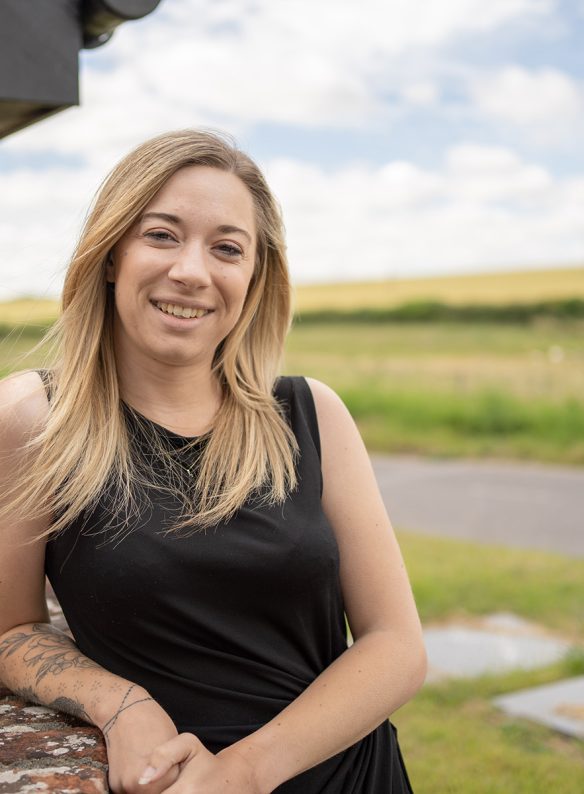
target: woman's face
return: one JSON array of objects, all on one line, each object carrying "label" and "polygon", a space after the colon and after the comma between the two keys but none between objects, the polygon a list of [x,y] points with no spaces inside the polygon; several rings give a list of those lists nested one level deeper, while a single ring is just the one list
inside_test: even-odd
[{"label": "woman's face", "polygon": [[108,281],[115,283],[115,307],[114,330],[118,366],[147,360],[172,365],[203,364],[210,367],[217,347],[235,325],[241,313],[254,268],[257,235],[253,199],[245,184],[234,174],[211,167],[189,166],[181,169],[172,176],[148,205],[137,222],[116,244],[107,271]]}]

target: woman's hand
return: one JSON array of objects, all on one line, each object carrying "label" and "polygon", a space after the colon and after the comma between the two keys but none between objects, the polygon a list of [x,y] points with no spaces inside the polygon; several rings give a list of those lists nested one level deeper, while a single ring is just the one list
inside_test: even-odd
[{"label": "woman's hand", "polygon": [[179,766],[167,765],[164,774],[160,775],[155,783],[148,785],[139,784],[140,777],[154,750],[178,735],[174,724],[164,709],[145,692],[138,693],[134,690],[132,695],[102,727],[106,741],[109,769],[108,780],[110,791],[114,794],[162,794],[179,776]]},{"label": "woman's hand", "polygon": [[168,772],[180,768],[180,773],[176,782],[162,790],[167,794],[262,794],[256,779],[252,765],[241,755],[229,747],[215,755],[208,750],[197,737],[189,733],[182,733],[158,747],[150,756],[141,777],[144,793],[150,794],[150,787],[166,779]]}]

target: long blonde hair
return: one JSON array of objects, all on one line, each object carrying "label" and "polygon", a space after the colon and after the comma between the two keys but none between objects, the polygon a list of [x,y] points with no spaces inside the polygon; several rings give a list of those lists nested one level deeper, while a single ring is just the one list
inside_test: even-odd
[{"label": "long blonde hair", "polygon": [[290,289],[282,221],[277,204],[258,167],[227,138],[207,131],[183,130],[158,136],[144,143],[122,159],[102,184],[86,221],[65,278],[61,315],[48,337],[57,344],[58,356],[53,373],[54,387],[48,420],[42,432],[30,442],[35,454],[35,465],[21,475],[9,508],[25,515],[53,514],[52,524],[40,537],[60,531],[93,504],[113,477],[118,495],[114,512],[129,516],[137,482],[152,486],[158,478],[141,461],[138,467],[130,454],[131,440],[119,390],[113,342],[113,295],[106,285],[106,261],[114,245],[133,224],[166,181],[183,166],[211,166],[237,175],[247,187],[255,205],[258,240],[255,267],[241,316],[215,353],[214,370],[224,393],[210,437],[201,454],[198,474],[181,519],[175,526],[202,529],[229,518],[256,491],[270,503],[281,502],[296,483],[295,465],[296,441],[272,394],[290,321]]}]

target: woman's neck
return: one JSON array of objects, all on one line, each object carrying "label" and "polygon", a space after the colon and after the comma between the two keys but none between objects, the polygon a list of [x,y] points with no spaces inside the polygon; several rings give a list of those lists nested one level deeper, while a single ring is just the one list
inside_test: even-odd
[{"label": "woman's neck", "polygon": [[118,375],[121,398],[130,406],[149,419],[181,435],[190,436],[201,435],[211,429],[216,414],[221,404],[221,388],[216,378],[209,369],[168,366],[163,368],[154,364],[146,369],[137,366],[119,367]]}]

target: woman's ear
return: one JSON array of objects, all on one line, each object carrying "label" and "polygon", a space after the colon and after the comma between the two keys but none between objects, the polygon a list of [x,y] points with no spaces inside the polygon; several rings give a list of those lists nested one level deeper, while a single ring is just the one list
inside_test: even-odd
[{"label": "woman's ear", "polygon": [[112,251],[107,255],[106,264],[106,282],[113,284],[115,281],[115,268]]}]

